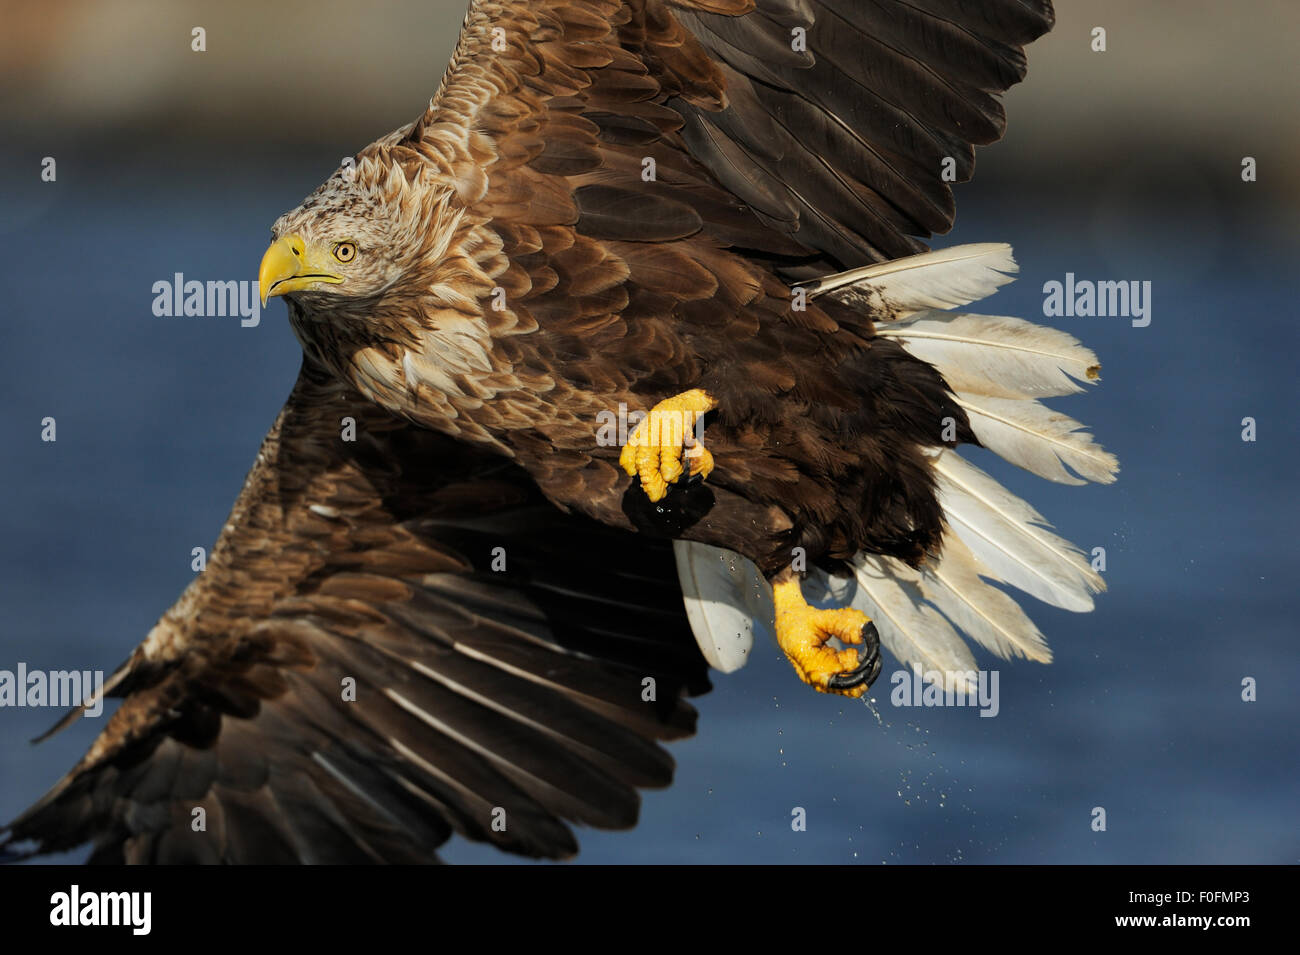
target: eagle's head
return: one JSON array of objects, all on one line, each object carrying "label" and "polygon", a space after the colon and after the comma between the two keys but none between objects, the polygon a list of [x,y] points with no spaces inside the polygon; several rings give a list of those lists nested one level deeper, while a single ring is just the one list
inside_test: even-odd
[{"label": "eagle's head", "polygon": [[307,355],[335,371],[369,397],[392,410],[401,411],[422,388],[429,394],[422,401],[436,401],[432,394],[481,396],[484,389],[461,380],[493,374],[491,333],[485,313],[502,323],[505,314],[485,311],[482,303],[496,288],[495,278],[509,266],[499,237],[484,228],[485,217],[470,214],[464,194],[485,191],[487,179],[478,171],[459,178],[406,140],[395,137],[368,147],[290,212],[277,219],[259,273],[261,298],[285,295],[292,327]]},{"label": "eagle's head", "polygon": [[411,281],[420,281],[423,265],[435,256],[438,236],[454,231],[459,217],[449,208],[449,190],[439,189],[426,173],[424,163],[398,163],[391,154],[368,151],[342,167],[293,210],[278,218],[272,229],[272,242],[260,263],[259,282],[262,302],[283,294],[308,317],[328,318],[368,312],[387,295],[400,296]]}]

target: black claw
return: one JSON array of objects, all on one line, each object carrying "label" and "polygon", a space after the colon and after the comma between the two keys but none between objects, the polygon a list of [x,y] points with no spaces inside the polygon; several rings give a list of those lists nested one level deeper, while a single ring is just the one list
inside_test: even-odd
[{"label": "black claw", "polygon": [[873,622],[868,621],[862,628],[863,643],[859,647],[859,663],[854,669],[832,676],[828,682],[828,688],[840,690],[852,689],[865,683],[868,688],[874,683],[881,670],[880,644],[878,632]]},{"label": "black claw", "polygon": [[688,470],[684,470],[674,483],[682,487],[691,488],[703,484],[705,479],[702,472],[692,473]]}]

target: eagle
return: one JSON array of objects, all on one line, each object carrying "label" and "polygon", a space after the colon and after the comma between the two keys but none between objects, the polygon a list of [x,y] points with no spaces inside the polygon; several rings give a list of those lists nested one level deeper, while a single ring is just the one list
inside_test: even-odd
[{"label": "eagle", "polygon": [[880,649],[956,688],[977,670],[965,637],[1001,656],[1049,661],[1045,638],[1001,584],[1075,612],[1091,609],[1101,577],[1033,508],[959,455],[959,445],[981,446],[1056,483],[1113,482],[1118,464],[1081,425],[1038,399],[1081,391],[1099,378],[1097,356],[1062,331],[961,310],[1010,281],[1017,267],[1008,246],[989,243],[929,251],[923,240],[953,225],[952,182],[971,178],[975,146],[998,140],[1006,122],[998,95],[1025,76],[1024,46],[1053,26],[1047,0],[473,0],[442,82],[422,116],[360,151],[275,226],[258,275],[262,298],[282,297],[304,354],[299,378],[264,443],[206,566],[103,688],[122,702],[81,761],[3,833],[11,857],[93,844],[92,862],[429,862],[453,832],[526,856],[558,858],[577,852],[572,826],[631,827],[642,789],[670,784],[674,764],[662,744],[695,731],[690,698],[745,661],[757,623],[770,628],[798,678],[822,693],[861,698],[881,669]]}]

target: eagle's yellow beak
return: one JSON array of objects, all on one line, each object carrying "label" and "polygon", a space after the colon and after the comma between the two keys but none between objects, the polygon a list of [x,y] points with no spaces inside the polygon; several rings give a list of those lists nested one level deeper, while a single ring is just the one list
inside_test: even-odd
[{"label": "eagle's yellow beak", "polygon": [[327,251],[309,246],[296,232],[276,240],[267,250],[262,259],[259,274],[259,284],[262,306],[271,297],[305,289],[315,283],[339,284],[343,281],[342,277],[327,270],[326,263],[332,261]]}]

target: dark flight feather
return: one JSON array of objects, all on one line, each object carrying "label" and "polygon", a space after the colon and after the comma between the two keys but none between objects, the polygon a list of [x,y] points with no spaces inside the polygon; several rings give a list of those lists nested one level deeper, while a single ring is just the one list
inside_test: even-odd
[{"label": "dark flight feather", "polygon": [[[681,694],[707,690],[705,669],[685,620],[670,549],[664,542],[640,542],[616,565],[601,557],[630,535],[549,508],[520,469],[491,455],[399,421],[338,385],[305,371],[263,449],[207,569],[189,590],[174,646],[155,652],[143,646],[125,667],[140,676],[92,750],[46,797],[8,827],[6,842],[54,852],[92,840],[94,862],[428,862],[453,830],[528,855],[563,856],[577,848],[565,821],[623,828],[636,822],[639,787],[668,785],[674,764],[656,742],[691,734],[695,715]],[[337,422],[354,415],[367,442],[344,443]],[[323,520],[311,544],[292,528]],[[644,678],[657,679],[657,701],[642,701]],[[207,831],[193,831],[193,811],[204,809]],[[344,680],[355,680],[356,702],[343,701]],[[506,831],[493,830],[493,811],[505,811]],[[504,548],[505,570],[491,569],[497,547]],[[247,601],[250,586],[261,588],[260,606]]]}]

